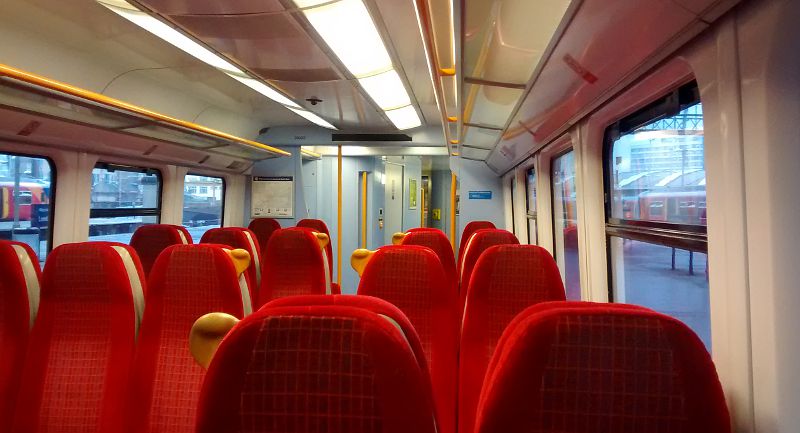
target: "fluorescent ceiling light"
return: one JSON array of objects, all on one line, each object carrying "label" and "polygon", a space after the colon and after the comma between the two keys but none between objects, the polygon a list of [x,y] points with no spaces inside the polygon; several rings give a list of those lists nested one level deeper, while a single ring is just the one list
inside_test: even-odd
[{"label": "fluorescent ceiling light", "polygon": [[[342,0],[337,2],[302,10],[304,14],[315,29],[354,76],[360,78],[386,71],[392,68],[392,62],[374,23],[362,0]],[[301,8],[321,3],[315,0],[294,0],[295,4]]]},{"label": "fluorescent ceiling light", "polygon": [[297,103],[258,79],[252,78],[245,72],[222,57],[175,29],[124,0],[97,0],[100,4],[124,18],[162,39],[201,61],[222,71],[232,78],[249,87],[264,96],[280,104],[317,125],[332,129],[336,129],[333,125],[316,115],[303,109]]},{"label": "fluorescent ceiling light", "polygon": [[232,74],[227,74],[231,77],[261,94],[276,102],[288,107],[291,107],[300,109],[301,107],[296,103],[287,97],[260,81],[252,78],[239,76]]},{"label": "fluorescent ceiling light", "polygon": [[421,121],[415,109],[412,105],[408,105],[408,106],[393,110],[384,111],[395,126],[396,127],[401,130],[409,129],[417,127],[421,125]]},{"label": "fluorescent ceiling light", "polygon": [[361,85],[382,110],[389,110],[410,105],[410,99],[400,78],[395,69],[390,71],[364,78],[358,80]]},{"label": "fluorescent ceiling light", "polygon": [[312,112],[306,110],[286,107],[295,113],[317,125],[323,127],[330,129],[337,129],[337,128]]},{"label": "fluorescent ceiling light", "polygon": [[116,0],[99,1],[102,5],[126,19],[148,31],[194,57],[225,72],[243,75],[243,73],[240,69],[211,51],[180,32],[161,21],[123,1]]}]

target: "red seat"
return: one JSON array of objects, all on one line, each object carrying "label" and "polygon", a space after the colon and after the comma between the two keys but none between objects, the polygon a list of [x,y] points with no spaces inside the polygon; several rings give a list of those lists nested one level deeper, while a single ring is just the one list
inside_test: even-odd
[{"label": "red seat", "polygon": [[367,309],[337,305],[277,306],[267,305],[238,324],[223,340],[211,363],[204,382],[198,409],[198,433],[279,432],[289,433],[320,432],[377,433],[434,433],[436,429],[429,388],[424,374],[401,330],[388,318]]},{"label": "red seat", "polygon": [[0,431],[7,431],[14,413],[20,377],[19,373],[23,367],[30,331],[38,310],[41,273],[39,262],[34,252],[27,244],[10,241],[0,241],[0,268],[2,272],[0,279],[0,345],[3,349],[3,355],[0,359]]},{"label": "red seat", "polygon": [[250,288],[250,300],[258,299],[258,293],[261,283],[263,268],[263,263],[261,259],[261,251],[256,237],[249,229],[237,227],[212,228],[205,232],[201,239],[201,243],[225,245],[235,249],[243,249],[250,253],[251,259],[251,263],[246,272],[247,281]]},{"label": "red seat", "polygon": [[332,243],[333,243],[328,227],[324,221],[317,219],[302,219],[297,223],[297,227],[309,228],[317,232],[327,234],[330,240],[325,249],[326,256],[328,263],[328,268],[330,275],[330,279],[333,280],[333,252]]},{"label": "red seat", "polygon": [[191,236],[185,228],[177,225],[159,224],[150,224],[138,227],[131,238],[130,244],[139,256],[145,275],[149,275],[151,269],[159,254],[168,247],[172,245],[180,245],[191,244],[192,240]]},{"label": "red seat", "polygon": [[466,289],[469,283],[475,264],[483,252],[491,246],[510,244],[518,245],[519,241],[513,233],[500,229],[481,229],[474,233],[464,248],[464,255],[459,277],[461,287],[460,292],[463,301],[466,295]]},{"label": "red seat", "polygon": [[410,229],[403,239],[400,245],[416,245],[430,248],[438,257],[444,269],[446,277],[454,286],[457,291],[457,273],[454,254],[452,247],[448,238],[441,230],[428,228]]},{"label": "red seat", "polygon": [[[265,254],[267,245],[270,237],[277,230],[281,229],[280,223],[276,220],[272,218],[254,218],[247,227],[255,236],[259,245],[260,251]],[[266,258],[261,257],[262,261]]]},{"label": "red seat", "polygon": [[460,346],[459,391],[459,428],[463,431],[473,431],[476,410],[483,380],[493,352],[503,331],[516,315],[530,306],[541,302],[565,300],[564,287],[556,264],[549,252],[538,246],[520,245],[499,245],[486,249],[475,265],[467,292]]},{"label": "red seat", "polygon": [[277,230],[271,237],[267,247],[263,281],[259,295],[258,302],[254,304],[254,310],[274,299],[286,296],[317,294],[330,294],[330,277],[326,267],[322,249],[317,238],[310,229],[295,228]]},{"label": "red seat", "polygon": [[302,295],[281,298],[268,302],[270,308],[276,307],[322,305],[331,305],[355,307],[365,309],[392,319],[400,328],[406,337],[417,360],[425,375],[429,375],[428,363],[418,333],[406,315],[398,308],[389,302],[379,298],[363,295],[359,296],[343,295]]},{"label": "red seat", "polygon": [[472,235],[479,230],[484,229],[495,229],[496,227],[491,221],[470,221],[465,227],[461,235],[458,252],[457,269],[460,275],[461,271],[466,247]]},{"label": "red seat", "polygon": [[26,433],[64,431],[118,432],[124,423],[125,405],[137,331],[143,308],[143,273],[135,251],[127,245],[103,242],[89,242],[61,245],[50,253],[43,274],[39,312],[31,333],[12,431]]},{"label": "red seat", "polygon": [[147,305],[137,343],[137,350],[128,407],[130,432],[193,433],[194,429],[197,402],[204,373],[203,368],[196,364],[187,347],[187,336],[196,319],[210,312],[223,312],[241,319],[250,309],[249,295],[246,287],[240,287],[238,274],[228,253],[219,246],[199,244],[168,247],[156,261],[148,282]]},{"label": "red seat", "polygon": [[449,283],[439,260],[432,250],[419,246],[386,246],[377,250],[365,266],[358,289],[358,294],[378,297],[394,304],[407,316],[418,332],[431,373],[433,388],[440,428],[444,433],[455,433],[459,324],[458,295],[453,285]]},{"label": "red seat", "polygon": [[495,352],[481,395],[475,432],[486,433],[517,431],[598,433],[631,431],[642,432],[698,433],[703,432],[727,433],[731,432],[729,416],[722,389],[711,358],[700,339],[680,321],[643,308],[606,304],[555,302],[531,307],[520,314],[506,330]]}]

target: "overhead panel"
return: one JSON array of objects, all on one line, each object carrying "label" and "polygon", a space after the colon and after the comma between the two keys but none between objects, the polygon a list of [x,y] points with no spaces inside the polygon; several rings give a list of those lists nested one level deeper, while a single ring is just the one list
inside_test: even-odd
[{"label": "overhead panel", "polygon": [[228,14],[232,15],[239,14],[256,14],[282,11],[283,7],[279,0],[227,0],[223,1],[207,0],[140,0],[141,3],[158,11],[165,14],[194,14],[199,15]]},{"label": "overhead panel", "polygon": [[[464,3],[464,18],[462,62],[463,78],[462,88],[464,99],[460,105],[463,123],[478,124],[503,129],[507,124],[545,53],[570,4],[570,0],[477,0]],[[464,136],[463,142],[467,146],[469,140]]]},{"label": "overhead panel", "polygon": [[485,149],[478,149],[465,147],[460,150],[460,156],[465,159],[480,160],[485,160],[490,154],[491,150]]},{"label": "overhead panel", "polygon": [[463,147],[469,147],[486,149],[490,150],[494,148],[501,135],[501,131],[494,129],[488,129],[476,127],[467,127],[464,132],[462,141],[461,142]]}]

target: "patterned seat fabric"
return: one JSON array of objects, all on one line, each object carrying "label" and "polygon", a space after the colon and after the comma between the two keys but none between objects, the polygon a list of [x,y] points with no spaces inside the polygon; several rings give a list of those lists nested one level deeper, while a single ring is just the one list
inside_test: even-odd
[{"label": "patterned seat fabric", "polygon": [[[203,368],[196,364],[187,347],[187,336],[196,319],[210,312],[223,312],[241,319],[249,309],[249,298],[243,301],[243,294],[239,284],[239,277],[229,256],[220,246],[199,244],[168,247],[157,260],[148,281],[147,303],[138,340],[128,408],[130,432],[194,433],[197,403],[204,374]],[[244,296],[248,295],[245,287]]]},{"label": "patterned seat fabric", "polygon": [[212,228],[204,233],[201,239],[201,243],[210,244],[226,245],[232,248],[246,250],[251,255],[251,264],[245,272],[250,293],[250,300],[258,299],[258,293],[261,285],[264,263],[261,258],[262,254],[256,236],[249,229],[237,227]]},{"label": "patterned seat fabric", "polygon": [[[269,239],[275,231],[281,229],[281,225],[277,220],[270,218],[254,218],[247,227],[255,236],[259,245],[259,248],[262,253],[262,255],[266,253],[266,249]],[[262,261],[267,258],[261,257]]]},{"label": "patterned seat fabric", "polygon": [[466,246],[474,233],[482,229],[495,229],[496,227],[492,222],[486,221],[470,221],[465,227],[461,235],[458,252],[457,269],[458,273],[460,274],[462,267]]},{"label": "patterned seat fabric", "polygon": [[145,275],[149,275],[151,269],[160,253],[168,247],[172,245],[180,245],[191,244],[192,240],[191,236],[185,228],[180,226],[163,224],[151,224],[138,227],[132,236],[130,243],[131,247],[136,251],[142,264]]},{"label": "patterned seat fabric", "polygon": [[317,239],[311,229],[297,228],[290,228],[277,230],[271,237],[267,247],[266,256],[270,258],[264,262],[264,275],[258,301],[254,305],[254,310],[274,299],[287,296],[315,294],[330,294],[330,282],[322,250]]},{"label": "patterned seat fabric", "polygon": [[487,366],[503,331],[516,315],[532,305],[543,302],[565,300],[564,287],[556,264],[549,252],[538,246],[520,245],[499,245],[486,249],[475,265],[467,292],[460,348],[459,389],[459,426],[469,431],[473,430],[476,409]]},{"label": "patterned seat fabric", "polygon": [[418,333],[406,315],[394,305],[382,299],[364,295],[358,296],[340,295],[303,295],[280,298],[269,302],[269,307],[303,306],[318,305],[332,305],[362,308],[387,317],[394,321],[400,328],[404,334],[423,372],[430,382],[428,364]]},{"label": "patterned seat fabric", "polygon": [[457,290],[457,272],[454,254],[452,247],[448,238],[441,230],[428,228],[411,229],[403,239],[401,245],[416,245],[430,248],[438,257],[443,267],[446,277],[453,285],[455,290]]},{"label": "patterned seat fabric", "polygon": [[629,431],[663,433],[731,432],[729,416],[720,382],[709,354],[697,336],[680,321],[641,307],[571,302],[554,302],[534,306],[521,313],[505,331],[495,352],[481,395],[475,432],[486,433],[519,431],[540,432],[608,433]]},{"label": "patterned seat fabric", "polygon": [[[333,240],[330,236],[329,229],[324,221],[317,219],[302,219],[297,223],[297,227],[308,228],[320,233],[327,234],[330,240],[325,249],[326,258],[328,263],[328,269],[331,281],[333,280]],[[333,289],[333,293],[337,295],[340,291],[337,284]]]},{"label": "patterned seat fabric", "polygon": [[465,299],[468,285],[475,265],[482,253],[492,246],[509,244],[518,245],[519,241],[513,233],[500,229],[482,229],[475,232],[471,237],[464,249],[464,256],[459,276],[462,305]]},{"label": "patterned seat fabric", "polygon": [[370,433],[434,433],[436,428],[430,394],[424,375],[405,336],[390,319],[367,309],[337,305],[278,306],[267,305],[238,324],[223,340],[209,368],[202,389],[198,411],[197,433],[239,432],[286,433],[327,432]]},{"label": "patterned seat fabric", "polygon": [[433,382],[433,391],[441,431],[447,433],[455,432],[459,325],[458,296],[454,286],[448,282],[439,259],[431,249],[419,246],[386,246],[377,250],[365,267],[358,289],[358,294],[374,296],[392,303],[407,315],[420,337]]},{"label": "patterned seat fabric", "polygon": [[0,431],[8,431],[13,416],[20,379],[19,373],[23,368],[30,330],[34,322],[38,309],[41,273],[38,260],[34,252],[27,244],[9,241],[0,241],[0,299],[0,345],[3,349],[3,355],[0,359]]},{"label": "patterned seat fabric", "polygon": [[142,315],[144,286],[143,273],[135,251],[127,245],[104,242],[86,242],[59,246],[50,253],[43,273],[39,313],[33,327],[18,396],[13,432],[63,432],[67,431],[118,432],[124,418],[128,379],[130,374],[138,325]]}]

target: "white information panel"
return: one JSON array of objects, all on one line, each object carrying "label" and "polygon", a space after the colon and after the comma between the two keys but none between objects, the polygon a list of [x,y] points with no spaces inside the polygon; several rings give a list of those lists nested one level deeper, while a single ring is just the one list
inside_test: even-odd
[{"label": "white information panel", "polygon": [[294,192],[294,182],[292,176],[272,177],[266,177],[254,176],[252,180],[252,191],[251,200],[252,204],[251,217],[293,218]]}]

